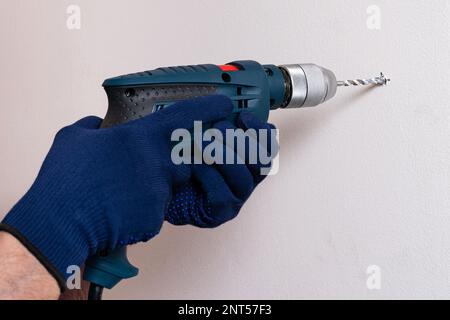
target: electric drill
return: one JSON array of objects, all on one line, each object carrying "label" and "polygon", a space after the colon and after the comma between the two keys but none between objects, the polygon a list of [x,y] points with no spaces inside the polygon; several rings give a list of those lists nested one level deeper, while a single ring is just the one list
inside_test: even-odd
[{"label": "electric drill", "polygon": [[[335,95],[338,86],[377,84],[386,84],[388,80],[382,75],[376,78],[338,81],[332,71],[314,64],[262,65],[254,61],[236,61],[223,65],[206,64],[158,68],[154,70],[125,75],[105,80],[103,85],[107,94],[109,105],[106,116],[102,124],[103,128],[117,125],[143,117],[181,100],[215,94],[226,95],[231,99],[234,107],[233,117],[243,111],[250,111],[263,121],[267,121],[270,110],[316,106],[330,99]],[[123,279],[135,277],[139,270],[128,262],[125,246],[112,252],[104,253],[88,259],[83,277],[92,284],[89,295],[91,299],[99,299],[103,287],[110,289]]]}]

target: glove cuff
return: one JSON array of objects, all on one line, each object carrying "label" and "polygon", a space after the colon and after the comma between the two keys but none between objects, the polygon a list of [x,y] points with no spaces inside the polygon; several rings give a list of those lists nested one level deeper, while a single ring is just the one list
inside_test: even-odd
[{"label": "glove cuff", "polygon": [[28,248],[56,279],[62,288],[64,289],[67,278],[73,274],[67,267],[72,266],[77,266],[81,268],[88,256],[94,254],[99,246],[104,244],[107,237],[105,231],[108,225],[105,213],[100,208],[98,204],[91,201],[87,195],[88,190],[82,190],[75,185],[71,193],[66,191],[61,183],[52,184],[48,183],[44,185],[38,179],[20,201],[14,206],[1,223],[1,228],[11,233]]}]

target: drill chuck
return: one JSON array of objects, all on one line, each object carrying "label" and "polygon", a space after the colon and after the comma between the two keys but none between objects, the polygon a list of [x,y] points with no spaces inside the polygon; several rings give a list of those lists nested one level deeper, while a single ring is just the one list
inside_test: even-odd
[{"label": "drill chuck", "polygon": [[279,66],[285,76],[286,90],[288,93],[287,99],[283,107],[286,108],[295,108],[316,106],[332,98],[336,94],[337,88],[337,83],[336,78],[333,72],[329,70],[314,64],[289,64]]}]

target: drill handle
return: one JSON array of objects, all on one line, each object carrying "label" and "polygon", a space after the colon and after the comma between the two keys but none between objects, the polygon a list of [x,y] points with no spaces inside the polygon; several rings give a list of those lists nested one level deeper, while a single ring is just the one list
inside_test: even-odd
[{"label": "drill handle", "polygon": [[84,279],[99,286],[110,289],[123,279],[127,279],[136,276],[139,270],[130,263],[127,256],[127,247],[121,247],[105,255],[97,255],[87,260],[84,272]]}]

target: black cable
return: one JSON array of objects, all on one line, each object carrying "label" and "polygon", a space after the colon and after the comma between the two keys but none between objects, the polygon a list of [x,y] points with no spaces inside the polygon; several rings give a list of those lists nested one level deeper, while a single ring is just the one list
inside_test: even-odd
[{"label": "black cable", "polygon": [[94,283],[91,283],[89,289],[88,296],[88,300],[102,300],[103,287],[98,285]]}]

